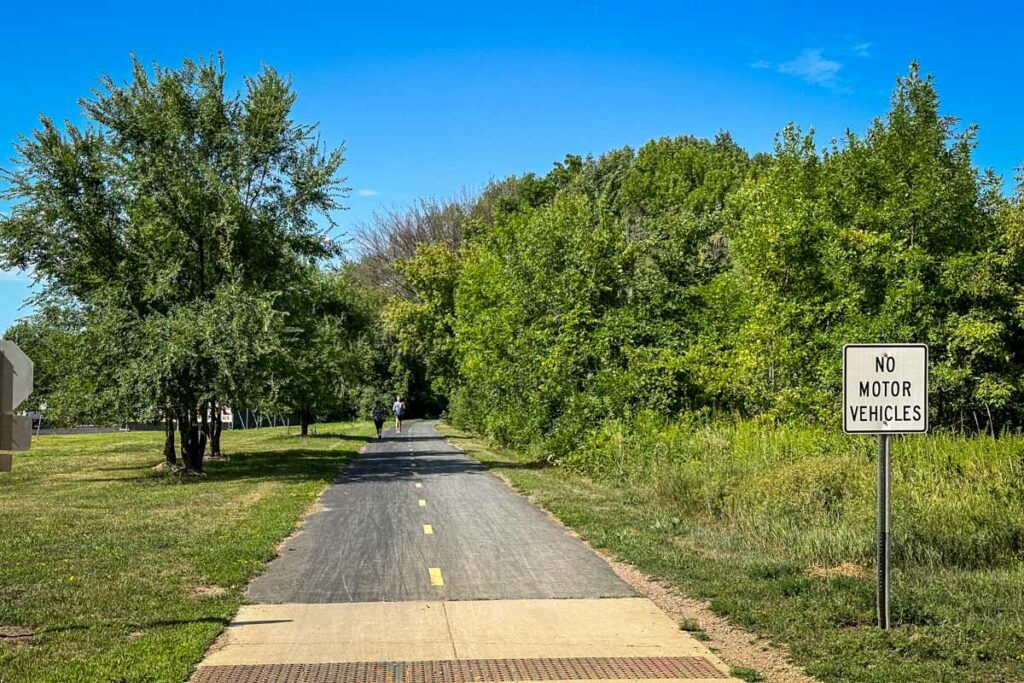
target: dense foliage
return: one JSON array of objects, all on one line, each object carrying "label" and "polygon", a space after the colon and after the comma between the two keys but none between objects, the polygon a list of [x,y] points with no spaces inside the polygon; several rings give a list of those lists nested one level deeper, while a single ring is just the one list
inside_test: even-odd
[{"label": "dense foliage", "polygon": [[842,344],[853,342],[928,342],[932,359],[932,425],[957,431],[998,433],[1021,425],[1024,324],[1024,192],[1005,198],[997,180],[971,162],[976,131],[943,114],[932,80],[913,68],[895,87],[890,110],[860,135],[850,133],[823,148],[794,125],[779,133],[773,153],[750,156],[724,132],[713,140],[668,137],[594,158],[568,157],[545,176],[529,174],[492,183],[478,196],[426,202],[375,217],[357,233],[358,258],[341,269],[324,267],[339,252],[311,216],[338,208],[340,151],[324,152],[312,128],[290,121],[294,92],[271,69],[246,82],[245,93],[227,96],[219,64],[187,62],[179,71],[137,69],[128,85],[110,83],[83,107],[95,126],[61,133],[51,121],[22,143],[5,195],[17,202],[11,216],[0,219],[3,265],[31,267],[46,285],[43,311],[10,331],[44,360],[39,396],[55,421],[111,421],[146,415],[203,416],[223,401],[294,416],[301,421],[368,411],[395,394],[406,396],[413,415],[447,411],[455,421],[517,446],[535,446],[556,457],[568,455],[603,424],[719,415],[837,425]]},{"label": "dense foliage", "polygon": [[525,175],[494,184],[457,220],[461,238],[457,249],[438,249],[436,240],[425,239],[393,267],[406,291],[385,307],[384,318],[402,346],[432,368],[432,386],[447,398],[452,419],[516,446],[538,446],[557,457],[567,454],[606,420],[633,422],[642,416],[731,415],[838,425],[842,344],[858,342],[927,342],[932,348],[932,425],[959,431],[996,433],[1022,424],[1022,195],[1005,199],[993,174],[981,172],[971,163],[976,131],[943,114],[933,82],[914,67],[897,82],[889,112],[860,136],[851,132],[820,150],[812,135],[790,125],[777,136],[774,154],[751,157],[724,132],[713,141],[684,137],[652,141],[637,150],[626,148],[595,158],[569,157],[544,177]]},{"label": "dense foliage", "polygon": [[219,410],[224,403],[265,404],[277,398],[283,408],[297,412],[305,420],[322,406],[323,385],[339,385],[338,363],[309,370],[307,355],[315,346],[322,358],[337,347],[322,326],[338,326],[310,316],[309,311],[338,312],[337,301],[311,301],[311,296],[332,291],[319,267],[340,251],[317,220],[318,214],[328,221],[345,190],[338,174],[343,150],[325,150],[314,127],[295,123],[290,114],[296,97],[289,83],[270,68],[245,82],[244,93],[227,93],[223,63],[216,61],[185,62],[178,70],[135,63],[132,78],[122,85],[106,77],[90,99],[81,100],[86,126],[65,125],[64,130],[44,116],[40,130],[20,140],[3,196],[14,203],[10,216],[0,217],[0,266],[29,268],[42,283],[42,312],[11,332],[42,360],[44,380],[39,398],[47,401],[47,416],[59,422],[94,422],[161,417],[168,423],[168,460],[174,461],[172,418],[180,425],[182,457],[189,470],[200,470],[208,439],[214,454],[219,453]]}]

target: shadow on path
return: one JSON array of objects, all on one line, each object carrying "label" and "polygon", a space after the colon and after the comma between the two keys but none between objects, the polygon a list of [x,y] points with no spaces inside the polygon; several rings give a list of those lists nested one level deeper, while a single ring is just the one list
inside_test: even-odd
[{"label": "shadow on path", "polygon": [[341,483],[375,481],[394,481],[414,479],[435,475],[470,474],[484,473],[487,469],[478,462],[468,459],[461,455],[448,452],[431,452],[412,455],[384,454],[365,454],[350,464],[335,481]]}]

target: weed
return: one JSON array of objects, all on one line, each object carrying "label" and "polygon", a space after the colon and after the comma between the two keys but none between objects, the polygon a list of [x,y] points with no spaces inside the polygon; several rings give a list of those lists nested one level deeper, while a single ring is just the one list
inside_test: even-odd
[{"label": "weed", "polygon": [[759,672],[751,668],[745,667],[732,667],[730,670],[730,675],[736,678],[738,678],[749,683],[758,683],[765,680]]},{"label": "weed", "polygon": [[679,624],[679,628],[684,631],[691,632],[701,631],[703,629],[695,619],[687,619],[683,619]]}]

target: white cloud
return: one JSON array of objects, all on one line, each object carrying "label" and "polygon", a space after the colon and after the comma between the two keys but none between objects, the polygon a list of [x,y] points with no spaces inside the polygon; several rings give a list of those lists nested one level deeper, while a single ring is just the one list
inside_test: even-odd
[{"label": "white cloud", "polygon": [[773,65],[769,62],[760,58],[759,60],[751,63],[750,66],[755,69],[772,69]]},{"label": "white cloud", "polygon": [[837,83],[837,75],[843,65],[836,61],[824,58],[820,49],[806,49],[797,57],[790,61],[779,64],[777,69],[780,73],[797,77],[810,84],[826,87],[835,87]]},{"label": "white cloud", "polygon": [[852,46],[853,54],[859,57],[866,58],[872,56],[870,51],[874,44],[870,42],[861,42]]},{"label": "white cloud", "polygon": [[379,191],[372,189],[366,188],[364,189],[360,189],[357,191],[357,195],[363,197],[371,197],[379,195]]}]

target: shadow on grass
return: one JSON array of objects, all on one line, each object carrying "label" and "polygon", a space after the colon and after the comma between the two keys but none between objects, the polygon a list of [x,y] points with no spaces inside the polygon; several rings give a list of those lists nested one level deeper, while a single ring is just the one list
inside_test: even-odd
[{"label": "shadow on grass", "polygon": [[208,463],[205,470],[206,476],[193,478],[198,481],[214,481],[248,479],[266,479],[295,481],[304,480],[329,480],[335,477],[343,466],[358,454],[354,451],[329,451],[296,448],[269,452],[243,452],[229,455],[228,460]]},{"label": "shadow on grass", "polygon": [[[138,631],[147,629],[174,626],[208,623],[212,623],[227,627],[231,622],[230,618],[220,617],[199,617],[192,619],[175,619],[155,620],[143,623],[129,624],[119,621],[96,621],[79,624],[72,624],[50,627],[43,627],[38,630],[37,635],[42,635],[50,633],[65,633],[92,630],[98,628],[126,628]],[[242,622],[250,624],[258,622]]]},{"label": "shadow on grass", "polygon": [[452,441],[470,441],[474,439],[474,437],[470,435],[456,434],[448,434],[445,438]]},{"label": "shadow on grass", "polygon": [[469,456],[480,461],[486,469],[542,470],[554,467],[555,463],[542,457],[531,460],[519,461],[505,461],[497,459],[487,459],[479,457],[484,450],[474,444],[479,438],[472,435],[450,434],[445,437],[448,442],[461,448]]},{"label": "shadow on grass", "polygon": [[343,441],[366,441],[367,437],[348,434],[329,433],[313,434],[308,434],[304,437],[299,434],[297,430],[292,434],[285,434],[275,435],[274,440],[291,439],[300,439],[298,440],[313,439],[319,440],[328,439]]},{"label": "shadow on grass", "polygon": [[144,469],[152,470],[152,465],[136,468],[106,468],[106,472],[120,469],[137,469],[141,476],[75,478],[75,482],[106,483],[118,483],[128,485],[177,483],[188,485],[200,485],[207,482],[254,479],[288,481],[332,480],[347,463],[357,455],[357,450],[317,450],[301,448],[290,448],[268,451],[246,451],[230,453],[227,460],[205,462],[203,475],[197,476],[154,472],[144,473]]},{"label": "shadow on grass", "polygon": [[127,471],[151,469],[163,462],[162,460],[144,464],[119,467],[100,467],[92,468],[96,471],[114,472],[119,471]]}]

